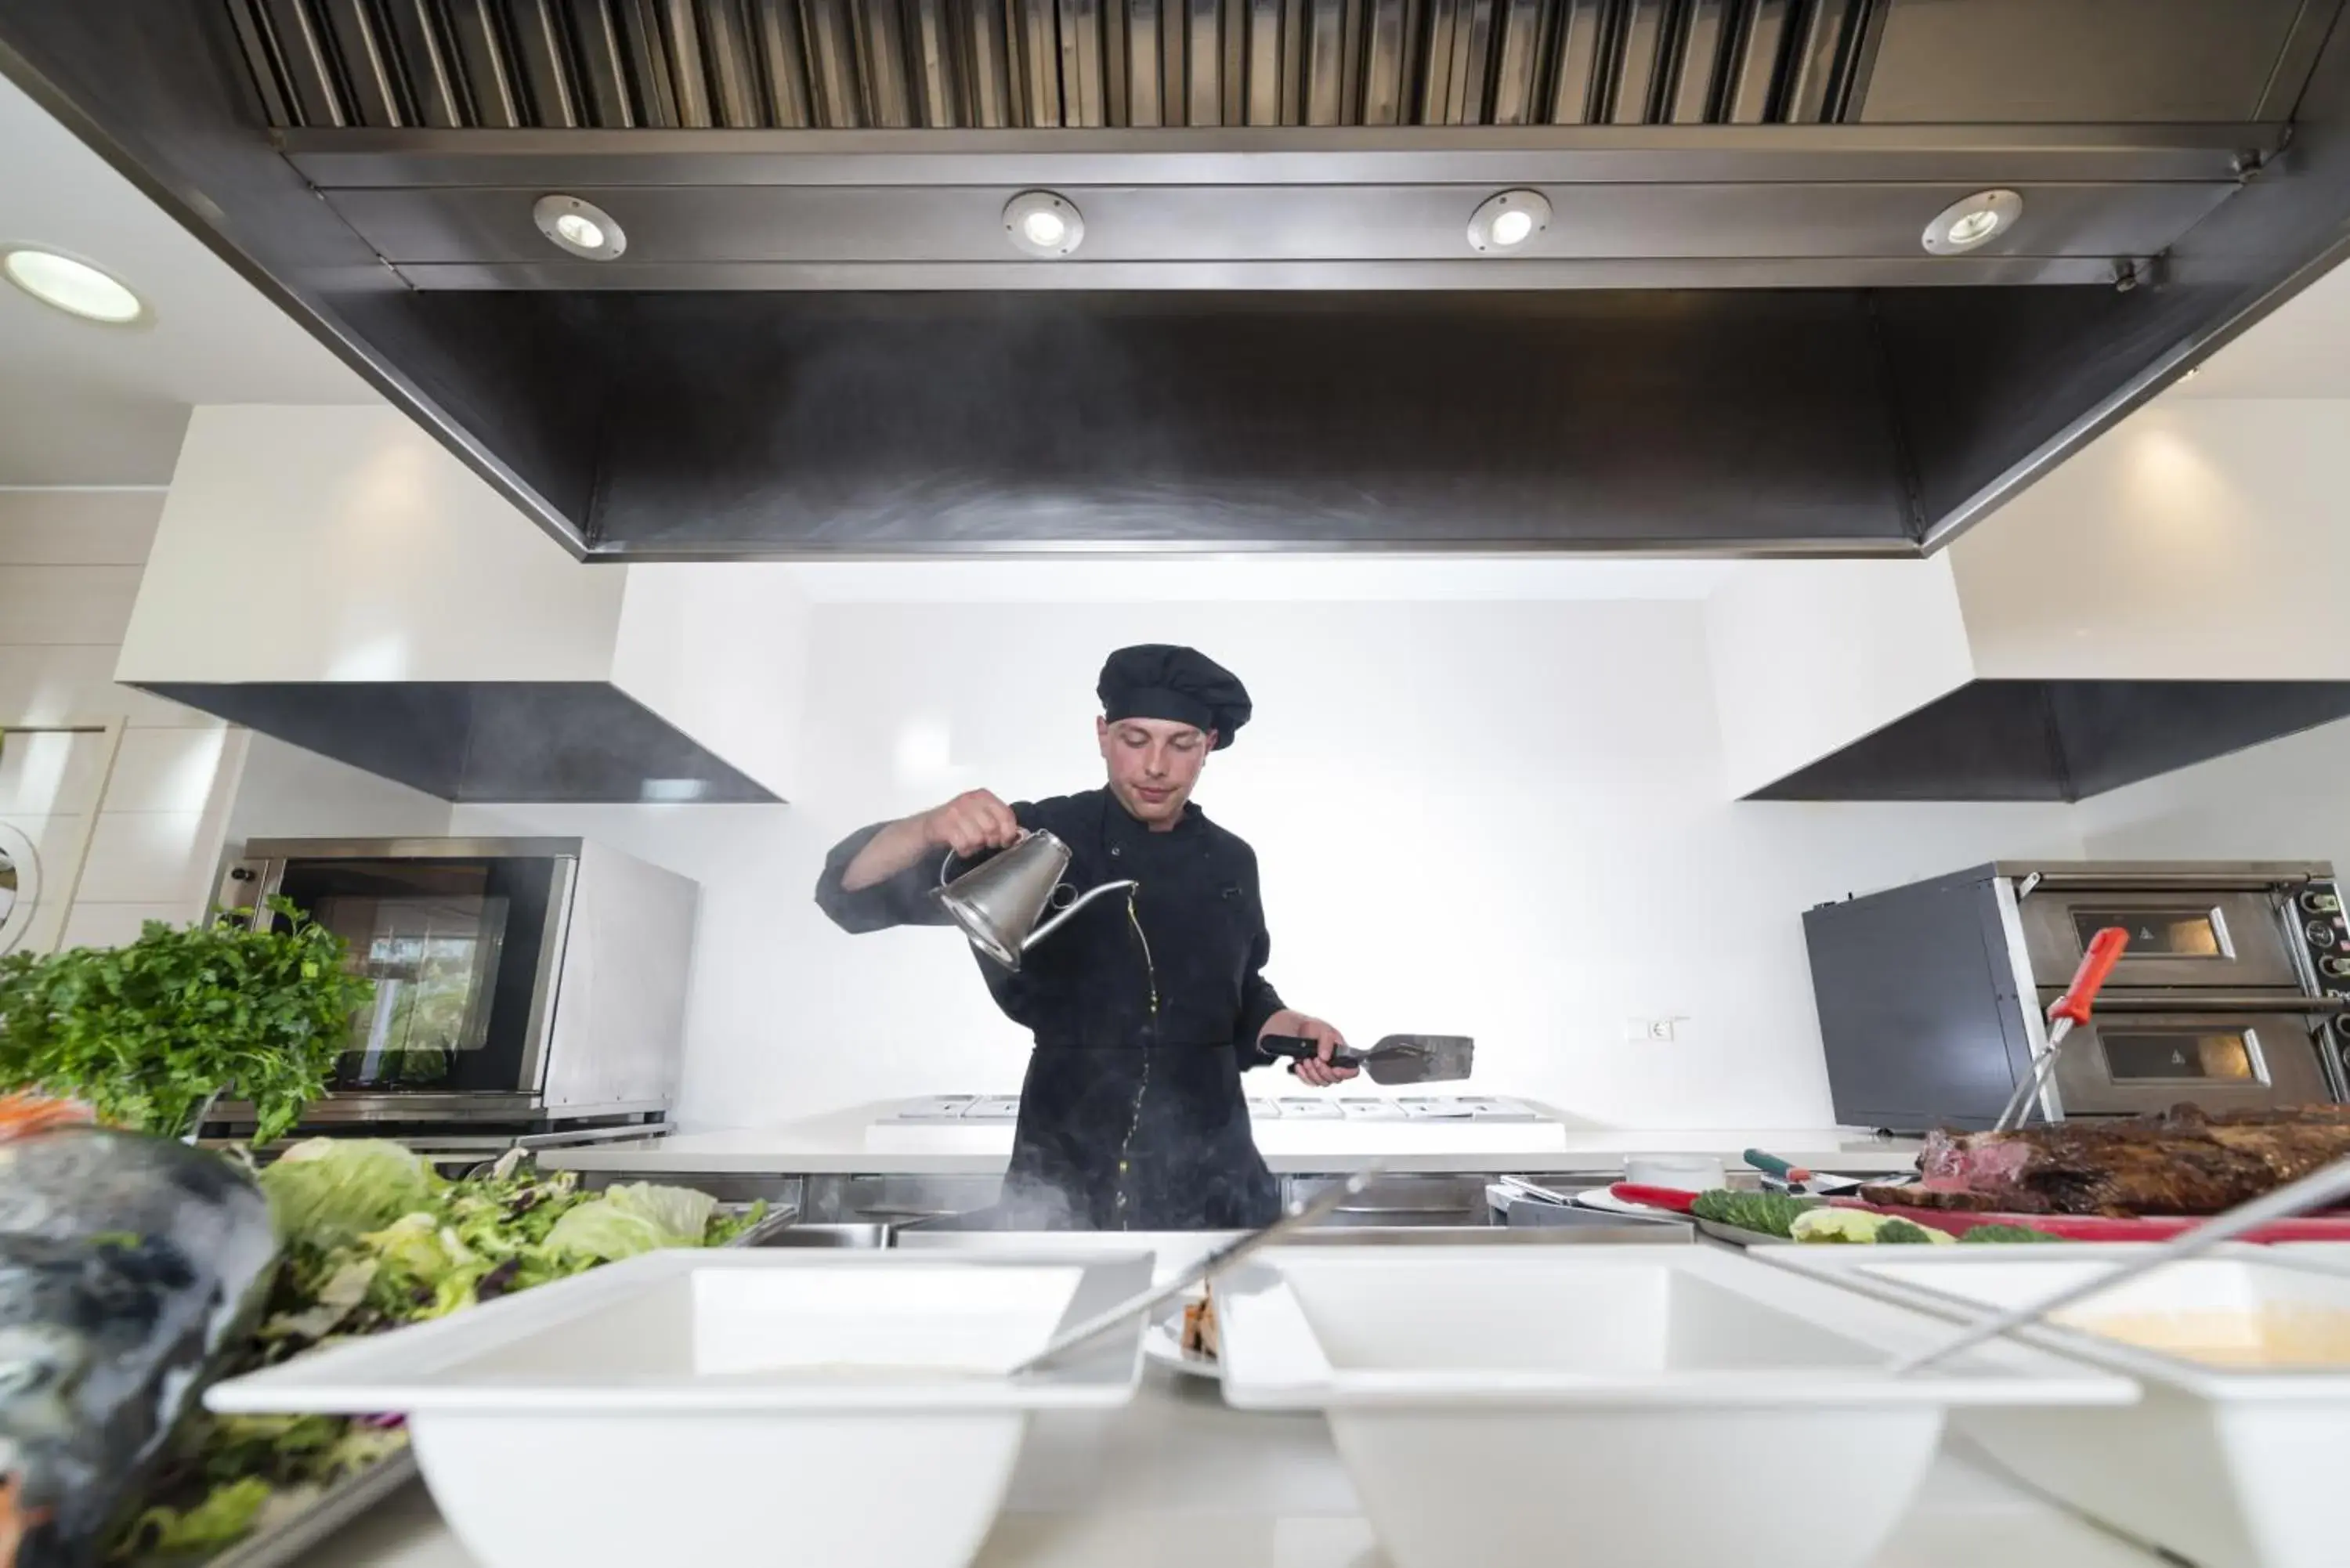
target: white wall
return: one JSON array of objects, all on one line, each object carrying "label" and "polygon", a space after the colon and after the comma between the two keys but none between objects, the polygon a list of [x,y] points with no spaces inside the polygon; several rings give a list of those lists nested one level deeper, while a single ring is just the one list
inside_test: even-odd
[{"label": "white wall", "polygon": [[608,678],[626,574],[585,569],[403,415],[381,407],[216,406],[195,409],[123,644],[119,671],[121,680],[212,682],[287,680],[600,680]]},{"label": "white wall", "polygon": [[2350,587],[2350,528],[2342,527],[2350,400],[2171,400],[2140,410],[1929,561],[1804,561],[1745,564],[1714,594],[1708,609],[1730,794],[1740,796],[1845,747],[1970,680],[1993,679],[2350,680],[2350,639],[2340,634],[2345,587]]},{"label": "white wall", "polygon": [[2329,859],[2350,876],[2350,722],[2345,720],[2086,799],[2074,809],[2087,854],[2119,858],[2192,858]]},{"label": "white wall", "polygon": [[612,683],[785,800],[795,794],[795,765],[808,655],[807,607],[788,566],[759,564],[642,564],[627,567],[626,591],[612,660]]},{"label": "white wall", "polygon": [[[27,939],[29,948],[115,945],[135,938],[145,919],[191,922],[207,909],[223,849],[252,833],[440,834],[448,831],[448,804],[116,682],[111,677],[165,499],[160,490],[0,490],[0,818],[27,833],[41,857],[45,895]],[[119,722],[120,740],[33,728]]]},{"label": "white wall", "polygon": [[[1972,643],[1984,674],[2200,679],[2246,677],[2350,679],[2350,638],[2344,635],[2345,605],[2350,605],[2350,528],[2344,527],[2345,458],[2350,452],[2350,402],[2340,400],[2168,400],[2137,414],[1961,539],[1950,552]],[[2350,871],[2350,722],[2336,722],[2082,801],[2075,813],[2086,853],[2106,857],[2328,858]]]},{"label": "white wall", "polygon": [[226,826],[226,841],[233,853],[252,837],[333,836],[337,837],[436,836],[449,834],[452,808],[448,802],[259,732],[249,733],[246,757]]},{"label": "white wall", "polygon": [[[1480,1087],[1534,1095],[1596,1122],[1636,1126],[1804,1126],[1829,1116],[1798,916],[1811,903],[2002,855],[2078,853],[2064,807],[1739,805],[1724,798],[1702,607],[1693,602],[1290,605],[817,605],[799,789],[793,807],[459,807],[456,831],[583,832],[695,877],[705,885],[681,1116],[691,1126],[756,1125],[889,1096],[1016,1088],[1024,1042],[993,1009],[963,943],[944,930],[843,936],[809,902],[824,850],[849,829],[983,784],[1012,796],[1058,793],[1095,784],[1093,679],[1105,652],[1127,640],[1191,640],[1228,662],[1250,683],[1260,717],[1210,768],[1200,799],[1211,815],[1258,847],[1274,934],[1272,976],[1288,998],[1365,1039],[1398,1030],[1464,1030],[1480,1039]],[[1679,1044],[1626,1044],[1627,1017],[1685,1014]]]},{"label": "white wall", "polygon": [[2350,640],[2341,631],[2350,573],[2350,529],[2344,526],[2350,400],[2168,400],[2137,413],[1960,538],[1949,552],[1978,673],[1984,678],[2350,679]]},{"label": "white wall", "polygon": [[782,568],[731,564],[624,566],[580,564],[406,417],[383,407],[206,407],[194,410],[121,645],[117,674],[125,680],[222,683],[273,681],[610,682],[771,790],[786,795],[806,637],[796,595]]},{"label": "white wall", "polygon": [[[132,939],[145,919],[192,920],[204,909],[244,738],[210,717],[114,683],[111,671],[164,498],[154,490],[0,490],[0,732],[16,731],[0,739],[0,816],[28,835],[41,857],[44,894],[26,943],[33,948],[114,944]],[[41,733],[28,727],[119,724],[119,745],[104,734]]]},{"label": "white wall", "polygon": [[1706,607],[1714,691],[1723,746],[1725,791],[1731,798],[1741,798],[1883,727],[1975,678],[1974,665],[1947,555],[1921,561],[1798,561],[1747,563],[1712,595]]}]

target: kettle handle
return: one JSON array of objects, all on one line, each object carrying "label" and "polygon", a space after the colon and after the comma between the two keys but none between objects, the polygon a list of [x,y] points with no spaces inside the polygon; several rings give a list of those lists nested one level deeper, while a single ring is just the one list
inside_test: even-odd
[{"label": "kettle handle", "polygon": [[[941,860],[939,876],[939,887],[945,888],[952,881],[951,869],[958,857],[955,851],[949,849]],[[1023,829],[1019,839],[1014,840],[1014,846],[1032,836],[1030,830]],[[993,853],[1003,853],[1002,848]]]}]

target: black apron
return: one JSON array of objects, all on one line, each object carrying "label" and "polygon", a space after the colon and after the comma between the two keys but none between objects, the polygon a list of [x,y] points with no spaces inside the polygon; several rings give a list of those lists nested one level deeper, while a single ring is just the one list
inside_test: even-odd
[{"label": "black apron", "polygon": [[[979,1223],[1015,1229],[1180,1230],[1249,1228],[1278,1215],[1278,1189],[1253,1142],[1240,1074],[1267,1061],[1253,1043],[1282,1001],[1261,973],[1269,949],[1251,848],[1191,808],[1171,832],[1150,833],[1103,790],[1014,807],[1024,827],[1053,831],[1073,850],[1066,879],[1080,893],[1107,880],[1139,882],[1131,899],[1112,894],[1087,907],[1027,952],[1016,974],[973,952],[1000,1008],[1035,1035],[1011,1159],[1000,1204]],[[874,888],[846,893],[839,876],[879,826],[851,836],[829,856],[816,901],[849,931],[949,923],[928,896],[939,874],[935,857]]]}]

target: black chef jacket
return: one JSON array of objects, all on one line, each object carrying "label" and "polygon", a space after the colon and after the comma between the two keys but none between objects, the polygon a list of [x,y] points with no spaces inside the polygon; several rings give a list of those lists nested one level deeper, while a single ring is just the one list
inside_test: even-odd
[{"label": "black chef jacket", "polygon": [[[1105,895],[1027,951],[1016,974],[972,950],[999,1008],[1035,1035],[1006,1184],[994,1222],[1019,1229],[1239,1229],[1268,1223],[1279,1213],[1277,1189],[1253,1142],[1239,1074],[1270,1060],[1254,1043],[1283,1002],[1261,972],[1269,950],[1253,849],[1191,805],[1171,831],[1152,833],[1104,789],[1013,806],[1024,828],[1054,832],[1073,852],[1065,878],[1080,894],[1106,881],[1137,880],[1133,897]],[[890,880],[851,893],[841,887],[845,869],[881,826],[855,833],[830,852],[816,899],[836,923],[856,934],[896,926],[951,924],[929,894],[938,884],[941,851]]]}]

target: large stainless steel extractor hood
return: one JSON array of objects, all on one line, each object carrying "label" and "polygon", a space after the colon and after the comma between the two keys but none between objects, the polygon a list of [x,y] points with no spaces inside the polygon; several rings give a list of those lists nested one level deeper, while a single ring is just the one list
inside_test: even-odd
[{"label": "large stainless steel extractor hood", "polygon": [[[599,560],[1085,549],[1454,548],[1918,552],[1945,539],[2331,264],[2350,216],[2350,38],[2336,0],[133,0],[102,5],[0,0],[0,63],[581,556]],[[1065,256],[1026,254],[1005,231],[1007,201],[1047,190],[1083,214],[1083,243]],[[1970,251],[1929,254],[1926,225],[1953,202],[2012,191],[2022,215]],[[600,258],[560,249],[533,218],[546,195],[576,197],[626,234]],[[1503,192],[1540,196],[1551,221],[1507,251],[1471,246],[1471,216]]]}]

